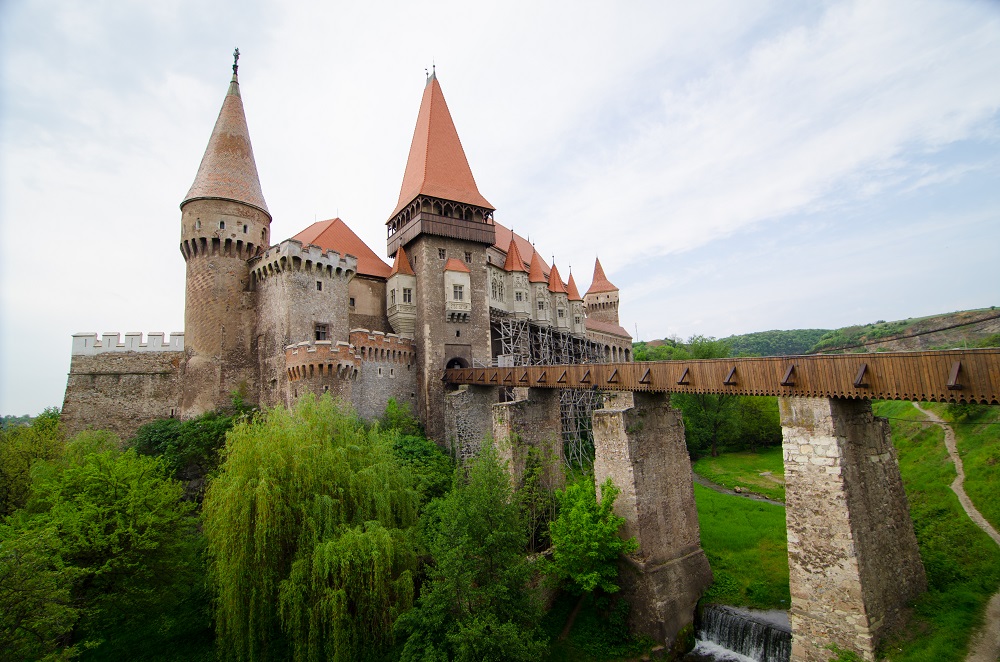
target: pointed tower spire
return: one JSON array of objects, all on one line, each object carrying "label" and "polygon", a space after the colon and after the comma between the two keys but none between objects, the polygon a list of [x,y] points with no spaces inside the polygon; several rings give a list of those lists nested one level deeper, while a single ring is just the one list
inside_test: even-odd
[{"label": "pointed tower spire", "polygon": [[480,194],[434,70],[427,80],[420,107],[397,205],[392,214],[394,216],[417,197],[421,195],[473,205],[492,211],[492,205]]},{"label": "pointed tower spire", "polygon": [[595,266],[593,280],[587,294],[618,291],[618,288],[611,283],[607,278],[598,257],[595,262]]},{"label": "pointed tower spire", "polygon": [[547,281],[544,275],[541,259],[538,252],[534,250],[531,260],[529,274],[529,283],[546,283]]},{"label": "pointed tower spire", "polygon": [[553,259],[553,263],[550,272],[548,283],[548,288],[551,293],[567,293],[567,290],[561,279],[557,268]]},{"label": "pointed tower spire", "polygon": [[579,291],[574,279],[572,272],[570,272],[568,284],[568,301],[583,301],[583,299],[579,293]]},{"label": "pointed tower spire", "polygon": [[525,272],[527,271],[524,266],[524,262],[517,247],[516,242],[512,233],[511,240],[508,249],[503,269],[508,272],[512,272],[516,271]]},{"label": "pointed tower spire", "polygon": [[258,174],[254,158],[237,76],[239,52],[237,48],[234,54],[233,75],[221,109],[193,184],[181,203],[181,207],[191,201],[201,199],[217,199],[234,201],[254,207],[270,215],[262,193]]},{"label": "pointed tower spire", "polygon": [[394,275],[399,274],[411,276],[415,276],[415,273],[410,265],[404,249],[401,245],[396,254],[393,266],[390,272],[390,277]]}]

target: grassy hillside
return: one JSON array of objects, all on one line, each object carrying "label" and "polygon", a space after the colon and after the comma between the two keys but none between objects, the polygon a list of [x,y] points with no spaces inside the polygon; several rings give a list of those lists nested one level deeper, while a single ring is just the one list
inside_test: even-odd
[{"label": "grassy hillside", "polygon": [[825,333],[816,343],[811,352],[846,350],[851,351],[893,351],[939,349],[975,346],[987,337],[1000,331],[1000,310],[992,307],[987,309],[964,311],[888,322],[883,320],[871,323],[846,327]]},{"label": "grassy hillside", "polygon": [[799,330],[774,330],[737,335],[722,339],[729,343],[732,348],[733,355],[776,356],[801,355],[806,353],[816,345],[820,339],[831,331],[825,329],[803,329]]}]

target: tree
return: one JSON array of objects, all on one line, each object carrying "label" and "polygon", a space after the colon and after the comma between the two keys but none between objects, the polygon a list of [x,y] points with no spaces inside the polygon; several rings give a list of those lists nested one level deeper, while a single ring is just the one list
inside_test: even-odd
[{"label": "tree", "polygon": [[[72,627],[72,642],[94,649],[107,659],[135,658],[140,650],[148,650],[176,638],[184,638],[205,625],[204,599],[198,578],[201,574],[200,553],[193,505],[181,502],[182,486],[170,478],[162,461],[118,449],[117,438],[107,433],[80,433],[68,444],[63,458],[35,465],[30,496],[26,507],[12,515],[1,533],[5,555],[4,575],[8,580],[32,566],[40,573],[33,581],[49,635],[64,643],[70,643],[68,627]],[[67,603],[64,591],[72,598]]]},{"label": "tree", "polygon": [[608,593],[618,592],[619,588],[615,581],[618,575],[617,563],[619,556],[637,551],[638,545],[634,537],[626,540],[619,537],[618,532],[625,519],[614,514],[613,505],[619,493],[609,476],[601,486],[601,500],[597,499],[594,481],[587,476],[557,493],[560,508],[558,517],[551,523],[550,530],[554,551],[547,571],[573,593],[590,593],[598,589]]},{"label": "tree", "polygon": [[53,460],[62,454],[65,442],[59,421],[59,411],[53,408],[45,410],[28,425],[13,426],[0,430],[0,518],[5,517],[26,504],[30,488],[30,469],[38,460]]},{"label": "tree", "polygon": [[542,610],[526,586],[532,570],[524,554],[525,530],[510,483],[510,478],[492,443],[485,443],[478,456],[471,461],[466,471],[458,470],[454,489],[450,494],[430,504],[421,525],[431,558],[417,607],[400,618],[396,630],[405,640],[401,660],[406,661],[457,660],[538,660],[547,648],[538,624]]},{"label": "tree", "polygon": [[229,432],[221,470],[207,490],[203,508],[209,555],[209,573],[214,595],[218,647],[227,658],[240,660],[293,659],[355,660],[376,657],[391,643],[391,629],[398,614],[412,606],[416,557],[410,529],[416,523],[418,498],[410,472],[403,468],[393,452],[393,437],[374,427],[367,429],[353,413],[327,396],[319,399],[304,397],[292,411],[277,407],[254,421],[241,421]]}]

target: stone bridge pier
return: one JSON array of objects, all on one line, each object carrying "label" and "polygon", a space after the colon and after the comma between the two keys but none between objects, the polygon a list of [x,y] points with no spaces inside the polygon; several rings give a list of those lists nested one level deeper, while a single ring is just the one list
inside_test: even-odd
[{"label": "stone bridge pier", "polygon": [[594,471],[598,486],[609,476],[622,491],[615,504],[615,512],[626,519],[623,533],[625,537],[635,536],[639,544],[638,552],[621,560],[619,577],[624,596],[631,604],[630,629],[671,646],[683,628],[692,624],[697,601],[712,581],[712,573],[700,543],[700,532],[694,498],[691,466],[686,446],[681,412],[670,407],[668,394],[635,392],[632,404],[625,399],[612,402],[610,406],[593,413],[593,430],[596,453]]},{"label": "stone bridge pier", "polygon": [[550,489],[560,489],[565,486],[564,457],[559,391],[555,389],[515,389],[515,401],[494,404],[492,408],[492,434],[502,457],[508,461],[513,484],[520,485],[526,466],[530,450],[534,450],[543,467],[543,484]]},{"label": "stone bridge pier", "polygon": [[779,397],[786,485],[786,514],[791,594],[792,660],[825,662],[832,656],[827,646],[833,644],[861,655],[866,660],[874,660],[874,649],[884,637],[906,620],[906,605],[926,589],[926,581],[887,420],[874,417],[868,400]]}]

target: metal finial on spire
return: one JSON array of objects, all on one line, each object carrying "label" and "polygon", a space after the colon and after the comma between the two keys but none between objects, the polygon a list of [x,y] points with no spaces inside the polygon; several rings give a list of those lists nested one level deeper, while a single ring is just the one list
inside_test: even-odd
[{"label": "metal finial on spire", "polygon": [[240,54],[238,47],[236,47],[233,54],[234,59],[234,63],[232,66],[233,70],[233,74],[236,75],[238,68],[238,61]]}]

